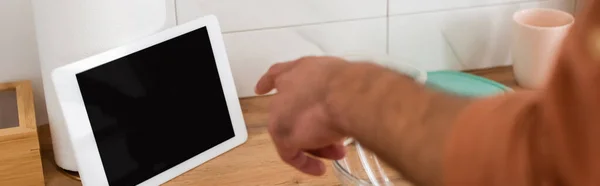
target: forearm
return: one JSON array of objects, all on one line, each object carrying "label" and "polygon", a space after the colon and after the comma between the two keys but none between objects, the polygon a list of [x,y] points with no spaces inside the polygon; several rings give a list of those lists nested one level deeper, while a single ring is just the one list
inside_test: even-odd
[{"label": "forearm", "polygon": [[439,185],[442,179],[441,172],[442,151],[446,135],[450,128],[451,122],[460,110],[467,104],[468,100],[430,90],[421,85],[410,78],[392,71],[374,65],[364,64],[358,64],[344,69],[331,84],[331,93],[328,97],[328,105],[332,114],[338,119],[340,129],[353,137],[366,147],[375,153],[383,160],[400,171],[408,179],[420,185]]}]

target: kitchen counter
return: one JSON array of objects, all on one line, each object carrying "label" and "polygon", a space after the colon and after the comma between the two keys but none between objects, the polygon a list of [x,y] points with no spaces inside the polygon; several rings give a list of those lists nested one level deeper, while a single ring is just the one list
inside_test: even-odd
[{"label": "kitchen counter", "polygon": [[[334,174],[330,163],[327,164],[328,170],[324,176],[318,177],[304,175],[281,161],[274,147],[266,129],[268,114],[269,96],[257,97],[240,99],[241,104],[249,135],[248,141],[240,146],[194,169],[189,171],[165,184],[174,186],[189,185],[217,185],[221,186],[238,185],[252,186],[257,185],[339,185],[338,181]],[[82,185],[78,180],[69,177],[59,170],[54,163],[48,124],[39,128],[40,141],[46,185],[53,186],[69,186]],[[515,83],[511,67],[499,67],[495,68],[467,71],[467,72],[491,79],[515,89],[519,89]]]}]

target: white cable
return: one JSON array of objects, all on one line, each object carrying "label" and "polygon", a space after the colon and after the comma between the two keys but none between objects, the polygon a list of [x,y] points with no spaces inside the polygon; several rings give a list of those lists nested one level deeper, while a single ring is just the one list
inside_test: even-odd
[{"label": "white cable", "polygon": [[379,186],[378,180],[377,179],[374,174],[374,171],[372,170],[367,158],[366,159],[367,156],[364,150],[360,144],[356,142],[355,143],[355,144],[357,151],[359,154],[359,159],[369,179],[373,186]]},{"label": "white cable", "polygon": [[389,178],[385,172],[385,171],[379,162],[378,158],[376,158],[374,159],[377,170],[379,170],[380,177],[382,178],[386,186],[394,185],[393,184],[393,182],[392,184]]}]

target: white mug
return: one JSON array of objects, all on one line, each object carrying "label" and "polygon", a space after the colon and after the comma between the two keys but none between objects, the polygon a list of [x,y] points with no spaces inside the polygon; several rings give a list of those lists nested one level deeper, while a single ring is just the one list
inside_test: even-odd
[{"label": "white mug", "polygon": [[522,87],[532,89],[538,89],[543,87],[546,83],[552,70],[558,53],[563,40],[574,22],[574,17],[570,14],[560,10],[541,8],[533,8],[519,11],[513,14],[514,25],[513,27],[511,49],[513,68],[517,83]]}]

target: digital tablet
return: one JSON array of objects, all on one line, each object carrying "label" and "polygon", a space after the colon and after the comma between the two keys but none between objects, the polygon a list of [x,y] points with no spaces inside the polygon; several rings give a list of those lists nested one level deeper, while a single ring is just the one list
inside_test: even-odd
[{"label": "digital tablet", "polygon": [[207,16],[144,38],[134,42],[56,69],[52,73],[52,79],[63,114],[83,185],[87,186],[104,185],[118,186],[123,185],[159,185],[245,142],[247,138],[247,133],[218,22],[214,16]]}]

